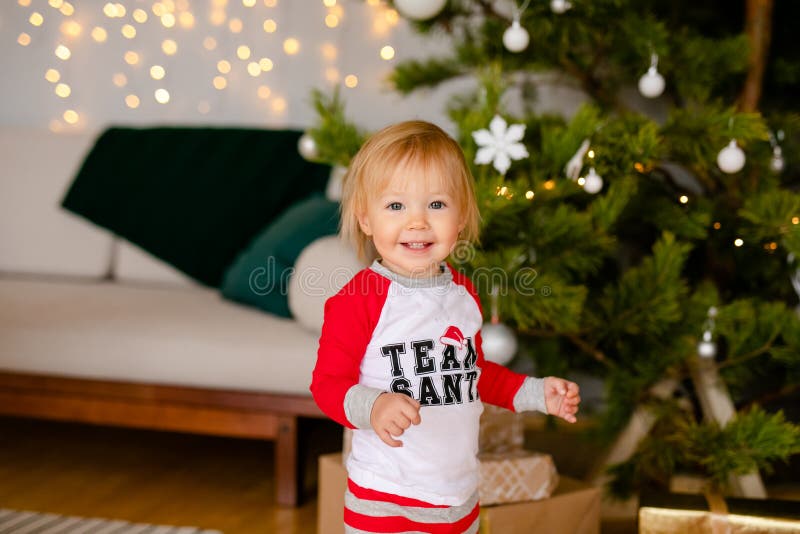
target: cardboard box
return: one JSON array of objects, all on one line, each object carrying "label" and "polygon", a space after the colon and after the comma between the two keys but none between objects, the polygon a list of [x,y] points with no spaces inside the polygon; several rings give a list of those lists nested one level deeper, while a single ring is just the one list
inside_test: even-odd
[{"label": "cardboard box", "polygon": [[484,410],[480,419],[479,442],[479,453],[501,453],[519,450],[523,449],[524,441],[524,425],[523,414],[513,412],[509,410],[484,403]]},{"label": "cardboard box", "polygon": [[[528,534],[532,532],[582,534],[599,534],[600,520],[600,490],[587,484],[561,475],[558,487],[550,498],[538,501],[482,507],[480,520],[481,534]],[[347,474],[342,462],[341,452],[319,456],[318,534],[344,534],[343,522],[344,492],[346,486]]]},{"label": "cardboard box", "polygon": [[538,453],[522,450],[518,450],[502,453],[489,453],[479,454],[480,468],[479,495],[482,506],[538,500],[549,498],[558,483],[558,475],[551,456],[547,454]]}]

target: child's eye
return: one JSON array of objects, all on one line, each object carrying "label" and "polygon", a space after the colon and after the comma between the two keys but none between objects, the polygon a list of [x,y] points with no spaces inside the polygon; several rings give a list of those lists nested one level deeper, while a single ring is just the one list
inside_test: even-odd
[{"label": "child's eye", "polygon": [[433,201],[432,203],[431,201],[430,207],[433,209],[441,209],[445,207],[445,203],[441,201]]},{"label": "child's eye", "polygon": [[391,210],[398,211],[402,209],[403,207],[402,203],[398,202],[392,202],[388,204],[387,208]]}]

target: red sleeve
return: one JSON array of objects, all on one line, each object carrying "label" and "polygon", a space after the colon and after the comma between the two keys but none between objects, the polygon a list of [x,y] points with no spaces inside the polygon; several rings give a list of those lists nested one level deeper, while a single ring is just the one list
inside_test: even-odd
[{"label": "red sleeve", "polygon": [[311,392],[320,409],[333,420],[349,428],[355,428],[346,417],[344,409],[344,399],[348,390],[359,381],[360,365],[366,349],[378,320],[388,292],[389,280],[366,268],[359,273],[335,295],[327,300],[325,305],[324,320],[319,345],[317,361],[312,377]]},{"label": "red sleeve", "polygon": [[[482,348],[481,332],[477,332],[476,336],[477,366],[481,368],[481,373],[478,383],[478,393],[482,401],[514,411],[513,401],[516,394],[524,382],[526,375],[514,372],[499,364],[485,360]],[[467,289],[474,299],[482,316],[482,309],[480,299],[471,281],[464,275],[451,267],[455,283],[462,285]]]}]

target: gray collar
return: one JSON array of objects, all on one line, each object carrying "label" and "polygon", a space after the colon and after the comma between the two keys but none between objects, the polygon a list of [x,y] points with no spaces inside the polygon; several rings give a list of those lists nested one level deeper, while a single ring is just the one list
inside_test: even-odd
[{"label": "gray collar", "polygon": [[440,287],[448,285],[453,280],[452,273],[445,262],[440,263],[440,273],[434,276],[428,277],[413,278],[400,275],[390,270],[384,266],[376,259],[370,267],[371,270],[405,287],[412,288],[423,288]]}]

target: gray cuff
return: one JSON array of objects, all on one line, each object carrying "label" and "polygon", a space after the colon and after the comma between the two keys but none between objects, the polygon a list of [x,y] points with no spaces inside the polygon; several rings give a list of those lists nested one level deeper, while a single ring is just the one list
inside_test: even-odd
[{"label": "gray cuff", "polygon": [[370,419],[372,407],[377,397],[385,391],[379,389],[357,384],[348,389],[344,399],[344,408],[345,414],[349,422],[357,428],[371,428]]},{"label": "gray cuff", "polygon": [[546,414],[547,410],[545,401],[544,388],[544,378],[527,377],[517,392],[513,401],[514,408],[516,412],[527,411],[538,411]]}]

